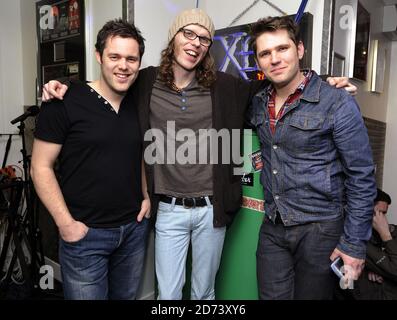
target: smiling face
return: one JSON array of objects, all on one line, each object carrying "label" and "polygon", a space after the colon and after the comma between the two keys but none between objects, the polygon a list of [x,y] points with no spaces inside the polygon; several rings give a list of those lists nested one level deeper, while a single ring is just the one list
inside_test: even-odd
[{"label": "smiling face", "polygon": [[299,60],[302,59],[304,52],[304,47],[301,41],[297,46],[290,38],[287,31],[283,29],[272,32],[265,32],[256,39],[257,53],[256,58],[258,65],[268,79],[273,83],[276,88],[283,87],[299,79],[300,73]]},{"label": "smiling face", "polygon": [[[201,45],[198,36],[196,39],[192,40],[187,39],[182,32],[178,32],[174,39],[174,55],[175,67],[184,69],[186,71],[194,71],[203,60],[208,52],[209,48]],[[192,31],[198,35],[204,37],[211,38],[210,33],[205,28],[198,25],[191,24],[184,27],[184,29]]]},{"label": "smiling face", "polygon": [[98,51],[96,54],[97,62],[101,65],[101,81],[104,86],[106,91],[120,95],[124,95],[137,78],[140,65],[140,55],[138,42],[132,38],[124,38],[117,36],[107,38],[105,48],[101,57]]}]

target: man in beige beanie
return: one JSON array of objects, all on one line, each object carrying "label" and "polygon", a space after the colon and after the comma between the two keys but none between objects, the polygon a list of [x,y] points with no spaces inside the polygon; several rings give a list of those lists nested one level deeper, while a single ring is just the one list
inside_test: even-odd
[{"label": "man in beige beanie", "polygon": [[168,41],[171,41],[178,32],[182,28],[188,25],[193,24],[199,25],[205,28],[210,34],[211,39],[213,38],[215,33],[215,29],[212,21],[208,15],[204,11],[200,9],[190,9],[182,12],[176,17],[173,23],[169,29],[169,34]]},{"label": "man in beige beanie", "polygon": [[[241,181],[239,176],[232,175],[237,164],[224,162],[221,147],[218,153],[218,161],[215,165],[208,161],[203,165],[199,158],[200,154],[211,154],[210,145],[200,141],[199,130],[205,129],[228,132],[232,137],[232,130],[242,130],[245,111],[255,93],[259,88],[268,85],[266,81],[249,83],[224,73],[216,71],[214,61],[209,51],[213,41],[215,29],[211,19],[202,9],[190,9],[182,12],[176,17],[169,30],[169,44],[162,52],[160,67],[149,67],[141,70],[138,79],[131,88],[139,114],[142,136],[150,129],[156,129],[164,133],[167,145],[174,145],[176,151],[184,142],[167,132],[169,123],[179,129],[188,129],[195,134],[197,162],[191,163],[183,163],[174,155],[163,155],[166,160],[174,157],[175,163],[156,163],[149,157],[145,157],[148,188],[152,203],[152,213],[157,215],[155,230],[155,260],[159,299],[182,300],[182,291],[185,281],[187,252],[191,243],[192,250],[191,299],[208,300],[215,299],[214,285],[221,257],[226,228],[231,222],[235,213],[241,208]],[[57,92],[65,89],[54,82],[50,87],[45,87],[45,98],[60,97]],[[145,141],[144,148],[151,145],[153,141]]]},{"label": "man in beige beanie", "polygon": [[[176,164],[154,165],[154,192],[160,200],[155,228],[155,260],[159,299],[181,299],[185,281],[186,259],[190,242],[192,247],[192,260],[191,299],[208,300],[215,299],[214,283],[220,262],[227,223],[231,221],[231,211],[236,212],[239,207],[239,199],[235,199],[235,208],[231,200],[226,200],[225,194],[239,194],[240,186],[235,184],[226,184],[222,186],[223,182],[234,178],[228,172],[221,170],[221,165],[199,164],[199,154],[210,154],[209,146],[202,148],[199,140],[199,146],[196,146],[197,160],[194,165],[178,163],[178,158]],[[242,114],[230,113],[238,119],[233,125],[227,123],[224,116],[214,119],[213,113],[217,110],[222,114],[228,113],[228,107],[238,110],[238,97],[227,99],[226,87],[240,86],[239,80],[223,74],[217,74],[209,50],[213,40],[215,29],[211,18],[201,9],[192,9],[181,12],[175,19],[169,30],[169,44],[162,54],[159,70],[147,70],[148,79],[143,81],[144,84],[151,83],[152,92],[151,101],[139,102],[140,106],[148,106],[151,112],[150,121],[151,128],[156,128],[166,132],[168,122],[175,121],[176,128],[187,128],[197,132],[202,129],[238,128],[242,122]],[[176,150],[182,143],[167,135],[167,144],[176,143]],[[248,89],[247,94],[240,102],[243,106],[248,100]],[[217,83],[226,85],[221,91]],[[214,103],[214,94],[218,97]],[[219,176],[219,180],[215,180],[215,175]]]}]

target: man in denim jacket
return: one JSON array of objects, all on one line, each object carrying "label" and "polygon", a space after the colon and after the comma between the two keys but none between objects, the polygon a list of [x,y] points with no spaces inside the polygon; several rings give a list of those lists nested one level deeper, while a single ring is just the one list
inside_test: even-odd
[{"label": "man in denim jacket", "polygon": [[299,62],[304,53],[303,43],[299,41],[297,25],[287,17],[260,19],[252,28],[252,43],[258,65],[272,84],[269,88],[265,88],[254,97],[249,114],[251,124],[256,127],[261,145],[261,151],[264,164],[261,174],[261,182],[264,188],[266,217],[261,227],[257,252],[257,270],[260,299],[330,299],[337,279],[330,269],[330,262],[338,257],[343,260],[346,274],[343,281],[356,280],[364,265],[367,241],[371,235],[373,204],[376,193],[372,155],[366,129],[356,101],[344,90],[337,89],[322,81],[314,71],[308,70],[300,71]]}]

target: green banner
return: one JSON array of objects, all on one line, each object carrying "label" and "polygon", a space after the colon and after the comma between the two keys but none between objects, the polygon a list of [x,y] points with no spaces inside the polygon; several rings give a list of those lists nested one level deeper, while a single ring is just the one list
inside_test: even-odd
[{"label": "green banner", "polygon": [[243,204],[232,225],[227,231],[220,269],[218,273],[216,285],[216,299],[249,299],[254,300],[258,299],[258,295],[256,271],[256,251],[259,234],[259,230],[264,216],[263,199],[263,189],[260,183],[260,169],[262,165],[259,142],[256,133],[244,133],[244,170],[247,174],[242,178],[243,188]]}]

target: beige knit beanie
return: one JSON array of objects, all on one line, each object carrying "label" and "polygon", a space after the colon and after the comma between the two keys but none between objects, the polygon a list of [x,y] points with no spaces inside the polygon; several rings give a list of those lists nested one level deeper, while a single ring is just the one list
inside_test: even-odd
[{"label": "beige knit beanie", "polygon": [[169,34],[168,38],[170,42],[182,27],[192,24],[197,24],[207,29],[211,35],[211,39],[213,39],[215,32],[214,24],[209,16],[201,9],[196,8],[194,9],[189,9],[181,12],[175,19],[169,30]]}]

